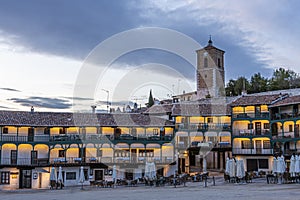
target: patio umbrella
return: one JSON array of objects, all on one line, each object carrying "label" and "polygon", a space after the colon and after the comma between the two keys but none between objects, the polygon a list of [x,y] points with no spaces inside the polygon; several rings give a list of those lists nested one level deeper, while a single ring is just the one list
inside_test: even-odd
[{"label": "patio umbrella", "polygon": [[203,173],[206,173],[207,171],[207,164],[206,157],[203,157]]},{"label": "patio umbrella", "polygon": [[244,164],[243,160],[237,160],[236,163],[236,168],[237,168],[236,172],[236,176],[241,179],[241,178],[245,177],[245,173]]},{"label": "patio umbrella", "polygon": [[113,165],[112,178],[113,178],[114,186],[116,186],[117,174],[116,165]]},{"label": "patio umbrella", "polygon": [[296,155],[295,158],[295,173],[300,173],[300,159],[298,155]]},{"label": "patio umbrella", "polygon": [[229,176],[231,177],[235,177],[236,175],[236,163],[234,159],[230,159],[230,172]]},{"label": "patio umbrella", "polygon": [[151,170],[150,175],[152,179],[155,179],[156,177],[156,167],[154,162],[152,162],[151,165]]},{"label": "patio umbrella", "polygon": [[229,175],[230,171],[230,160],[227,156],[226,160],[225,173],[227,175]]},{"label": "patio umbrella", "polygon": [[58,183],[59,182],[61,186],[63,182],[62,170],[62,167],[60,166],[59,165],[58,179]]},{"label": "patio umbrella", "polygon": [[56,171],[54,167],[51,168],[50,177],[50,183],[51,189],[56,185],[57,181],[57,176]]},{"label": "patio umbrella", "polygon": [[282,156],[280,157],[278,157],[277,162],[277,172],[281,174],[283,174],[286,170],[286,165],[284,159],[284,157]]},{"label": "patio umbrella", "polygon": [[80,170],[79,183],[81,183],[81,188],[83,191],[83,184],[85,180],[83,166],[81,166]]},{"label": "patio umbrella", "polygon": [[144,176],[148,178],[150,178],[150,163],[148,162],[146,162],[145,167],[145,172]]},{"label": "patio umbrella", "polygon": [[272,170],[274,175],[276,172],[277,174],[277,161],[276,157],[273,157],[273,163],[272,161],[273,166],[273,170]]},{"label": "patio umbrella", "polygon": [[57,182],[57,178],[56,171],[54,167],[52,167],[50,174],[50,181],[53,181]]},{"label": "patio umbrella", "polygon": [[292,155],[290,161],[289,171],[291,176],[291,177],[295,177],[295,159],[294,155]]}]

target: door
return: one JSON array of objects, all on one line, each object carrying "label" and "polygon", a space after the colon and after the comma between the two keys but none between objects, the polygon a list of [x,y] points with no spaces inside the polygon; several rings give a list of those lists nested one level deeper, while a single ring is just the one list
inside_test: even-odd
[{"label": "door", "polygon": [[133,180],[133,170],[131,169],[127,169],[125,173],[125,178],[128,180]]},{"label": "door", "polygon": [[25,169],[20,169],[20,174],[19,187],[20,189],[25,188],[31,188],[32,172],[31,170]]},{"label": "door", "polygon": [[33,142],[34,140],[34,128],[28,128],[28,140],[29,142]]},{"label": "door", "polygon": [[261,140],[257,140],[255,141],[256,149],[256,154],[262,154],[262,141]]},{"label": "door", "polygon": [[256,135],[261,135],[261,122],[255,122],[255,127]]},{"label": "door", "polygon": [[295,138],[299,138],[299,124],[296,124],[294,128],[295,136]]},{"label": "door", "polygon": [[190,166],[196,166],[196,152],[192,151],[189,151],[189,160]]},{"label": "door", "polygon": [[42,188],[42,173],[38,173],[38,188]]},{"label": "door", "polygon": [[131,161],[132,163],[136,163],[137,157],[137,149],[131,149]]},{"label": "door", "polygon": [[254,171],[258,171],[258,163],[257,159],[248,159],[246,160],[247,166],[247,172]]},{"label": "door", "polygon": [[78,157],[82,159],[80,160],[83,162],[85,162],[86,148],[81,148],[79,149],[79,153]]},{"label": "door", "polygon": [[103,170],[95,170],[95,181],[98,181],[103,180]]},{"label": "door", "polygon": [[16,165],[17,163],[17,150],[11,150],[11,165]]},{"label": "door", "polygon": [[261,110],[260,106],[255,106],[255,116],[256,118],[261,117]]},{"label": "door", "polygon": [[33,165],[37,165],[37,160],[38,162],[37,155],[37,151],[31,151],[31,164]]}]

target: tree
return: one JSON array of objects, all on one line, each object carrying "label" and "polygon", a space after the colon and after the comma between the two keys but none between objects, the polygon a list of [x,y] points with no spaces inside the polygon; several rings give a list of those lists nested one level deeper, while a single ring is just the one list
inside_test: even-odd
[{"label": "tree", "polygon": [[257,73],[255,74],[251,77],[249,90],[248,93],[255,93],[264,92],[268,90],[268,79],[263,77],[260,73]]},{"label": "tree", "polygon": [[147,105],[148,108],[154,105],[154,100],[152,94],[152,90],[150,90],[150,92]]},{"label": "tree", "polygon": [[225,88],[226,96],[235,96],[238,94],[236,94],[234,89],[236,80],[230,79]]},{"label": "tree", "polygon": [[272,90],[277,90],[288,89],[290,88],[290,84],[289,79],[290,81],[291,72],[290,70],[286,70],[283,68],[279,68],[274,71],[273,74],[272,78],[270,80],[269,89]]}]

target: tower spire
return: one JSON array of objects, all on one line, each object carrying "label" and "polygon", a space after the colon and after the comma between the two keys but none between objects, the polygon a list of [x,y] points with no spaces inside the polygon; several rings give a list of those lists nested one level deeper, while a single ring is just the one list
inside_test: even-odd
[{"label": "tower spire", "polygon": [[212,46],[212,42],[213,44],[211,37],[211,35],[209,35],[209,37],[208,46]]}]

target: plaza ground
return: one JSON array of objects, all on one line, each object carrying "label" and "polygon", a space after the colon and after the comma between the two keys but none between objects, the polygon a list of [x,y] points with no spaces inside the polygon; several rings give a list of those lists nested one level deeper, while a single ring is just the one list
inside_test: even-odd
[{"label": "plaza ground", "polygon": [[5,191],[0,191],[1,196],[1,200],[26,200],[41,199],[58,200],[62,199],[67,200],[81,199],[96,200],[102,199],[117,200],[161,200],[161,199],[168,200],[179,200],[183,199],[194,200],[204,199],[215,200],[221,200],[228,199],[233,200],[237,199],[258,200],[262,199],[267,200],[279,199],[283,200],[288,199],[298,199],[300,195],[300,184],[267,184],[265,178],[259,179],[254,179],[253,183],[243,184],[225,183],[221,177],[217,177],[216,180],[216,186],[212,186],[211,178],[208,182],[208,186],[206,188],[202,182],[190,182],[186,184],[186,187],[180,186],[174,188],[174,186],[154,187],[141,185],[134,187],[125,187],[125,186],[114,188],[100,188],[88,186],[85,186],[83,191],[80,186],[76,187],[68,187],[62,190],[27,190]]}]

